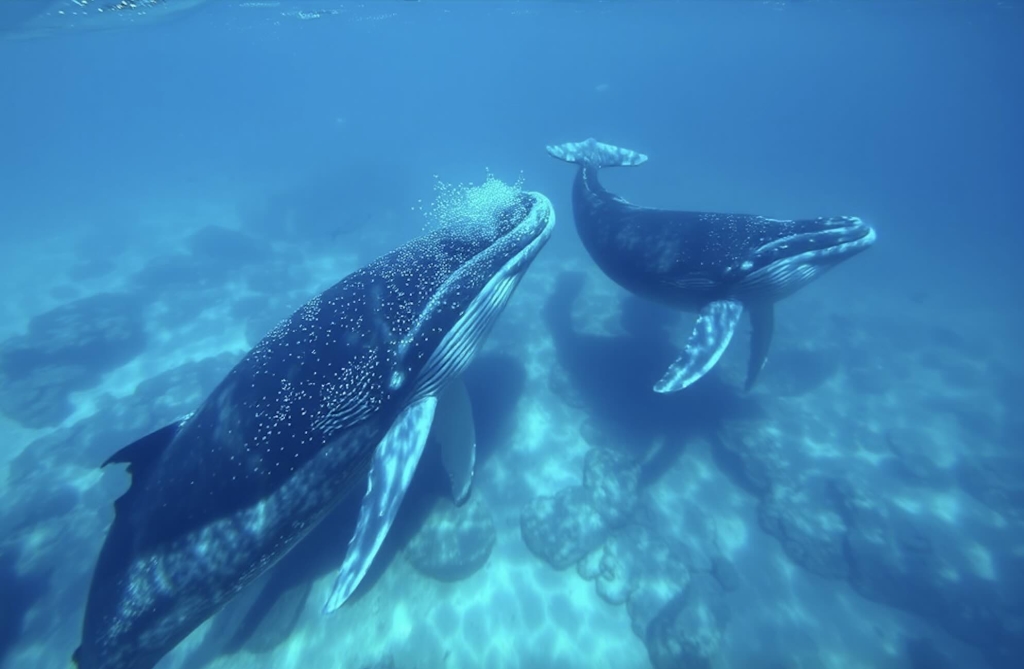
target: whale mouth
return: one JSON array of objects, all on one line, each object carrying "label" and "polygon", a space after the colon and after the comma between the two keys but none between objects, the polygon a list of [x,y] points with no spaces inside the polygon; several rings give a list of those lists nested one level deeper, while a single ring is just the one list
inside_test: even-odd
[{"label": "whale mouth", "polygon": [[819,233],[807,235],[806,243],[810,248],[808,250],[823,252],[827,255],[836,254],[851,254],[865,249],[874,244],[876,237],[875,229],[857,217],[838,217],[840,218],[824,219],[823,223],[826,227]]},{"label": "whale mouth", "polygon": [[555,223],[554,209],[547,197],[537,192],[523,192],[522,197],[523,203],[521,211],[526,213],[519,216],[509,236],[518,238],[517,242],[522,248],[515,259],[517,268],[525,264],[529,264],[550,237]]}]

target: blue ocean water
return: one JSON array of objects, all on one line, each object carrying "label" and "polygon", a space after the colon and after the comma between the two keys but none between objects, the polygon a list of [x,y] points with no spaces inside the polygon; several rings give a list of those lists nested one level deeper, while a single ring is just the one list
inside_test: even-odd
[{"label": "blue ocean water", "polygon": [[[452,197],[489,176],[550,197],[559,222],[464,376],[475,425],[477,459],[470,502],[454,507],[439,452],[429,442],[392,529],[354,597],[332,615],[321,612],[356,525],[363,484],[294,549],[166,655],[157,666],[222,669],[303,667],[716,669],[1017,667],[1024,648],[1024,437],[1022,336],[1024,168],[1024,6],[1015,2],[485,2],[9,0],[0,9],[0,668],[66,667],[80,642],[90,579],[128,477],[122,464],[99,467],[113,452],[198,407],[250,348],[314,295],[426,230]],[[601,171],[606,188],[642,206],[787,218],[856,215],[875,226],[878,242],[778,304],[769,360],[752,390],[743,391],[749,344],[746,322],[711,373],[677,394],[651,389],[686,344],[695,316],[633,296],[598,270],[573,228],[573,167],[550,157],[544,147],[590,137],[648,154],[646,164]]]}]

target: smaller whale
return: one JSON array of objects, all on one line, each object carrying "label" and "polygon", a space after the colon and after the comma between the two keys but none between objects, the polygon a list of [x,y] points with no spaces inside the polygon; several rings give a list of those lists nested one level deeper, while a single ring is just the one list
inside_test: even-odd
[{"label": "smaller whale", "polygon": [[656,393],[676,392],[694,383],[713,368],[727,347],[745,310],[752,325],[750,354],[745,389],[752,388],[767,359],[774,327],[774,304],[804,286],[829,269],[871,247],[877,238],[874,228],[853,215],[786,220],[747,214],[671,210],[637,206],[604,189],[597,177],[601,167],[639,165],[649,160],[645,154],[589,139],[582,141],[546,147],[552,157],[579,165],[571,197],[576,228],[583,245],[600,269],[616,283],[637,295],[699,316],[683,352],[654,386]]},{"label": "smaller whale", "polygon": [[438,440],[457,504],[469,495],[475,457],[475,434],[460,377],[476,355],[530,265],[550,237],[556,218],[547,197],[490,180],[446,202],[445,218],[438,227],[384,255],[320,293],[266,335],[191,414],[123,448],[103,463],[128,463],[132,486],[115,503],[115,516],[96,563],[85,611],[81,643],[72,656],[79,669],[151,669],[163,656],[245,587],[279,560],[352,491],[364,490],[357,526],[325,607],[327,613],[343,605],[363,579],[391,526],[430,434]]}]

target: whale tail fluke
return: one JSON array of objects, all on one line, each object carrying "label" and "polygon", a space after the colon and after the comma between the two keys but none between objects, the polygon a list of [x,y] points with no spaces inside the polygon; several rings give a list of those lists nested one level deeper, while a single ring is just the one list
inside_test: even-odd
[{"label": "whale tail fluke", "polygon": [[648,155],[609,144],[599,142],[592,138],[579,142],[573,142],[556,145],[550,145],[546,147],[548,153],[555,158],[584,166],[598,168],[616,166],[630,166],[639,165],[647,161]]}]

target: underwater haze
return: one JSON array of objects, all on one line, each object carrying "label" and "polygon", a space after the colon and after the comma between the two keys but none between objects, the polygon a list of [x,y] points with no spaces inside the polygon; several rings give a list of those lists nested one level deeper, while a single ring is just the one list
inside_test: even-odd
[{"label": "underwater haze", "polygon": [[[70,667],[76,647],[108,649],[77,656],[81,669],[1011,669],[1024,655],[1024,247],[1024,3],[1004,1],[472,1],[2,0],[0,9],[0,669]],[[412,479],[376,485],[409,407],[351,463],[352,488],[303,526],[301,542],[271,560],[224,543],[254,580],[217,583],[231,592],[164,647],[123,661],[85,612],[115,595],[100,576],[170,538],[144,494],[165,485],[192,523],[230,519],[244,499],[268,504],[273,490],[224,485],[216,502],[182,493],[158,473],[181,465],[145,437],[198,411],[252,349],[272,363],[286,317],[300,324],[318,295],[348,277],[380,311],[408,293],[431,293],[420,316],[478,289],[482,299],[456,311],[496,318],[479,350],[454,354],[467,393],[472,487],[461,499],[441,420],[422,427],[423,458],[397,459]],[[690,290],[704,278],[646,288],[615,275],[596,257],[574,181],[594,187],[598,166],[609,204],[628,200],[626,232],[609,235],[621,256],[646,242],[649,256],[706,267],[735,253],[723,277],[798,243],[794,235],[767,242],[748,260],[721,232],[748,213],[764,224],[857,216],[878,238],[834,267],[778,300],[766,321],[756,305],[724,337],[706,312],[648,294]],[[374,507],[382,499],[399,509],[351,597],[330,613]],[[343,311],[334,319],[398,357],[419,344],[371,309],[364,320]],[[691,331],[721,345],[692,383],[674,392],[655,391],[660,378],[697,350]],[[341,424],[389,402],[413,376],[396,370],[379,398],[339,398],[329,414]],[[665,212],[700,212],[701,232],[667,242],[638,234]],[[568,165],[589,137],[617,148],[618,163]],[[411,239],[449,233],[457,251],[423,259]],[[193,572],[224,561],[196,542],[179,558]],[[748,359],[760,349],[768,360],[747,391]],[[161,596],[177,601],[178,574],[163,574]],[[197,472],[226,453],[212,437]],[[299,420],[291,399],[275,408],[277,420]],[[488,328],[458,319],[451,338]],[[484,286],[451,288],[463,269]],[[135,517],[147,541],[114,524]],[[729,301],[724,277],[706,301]]]}]

